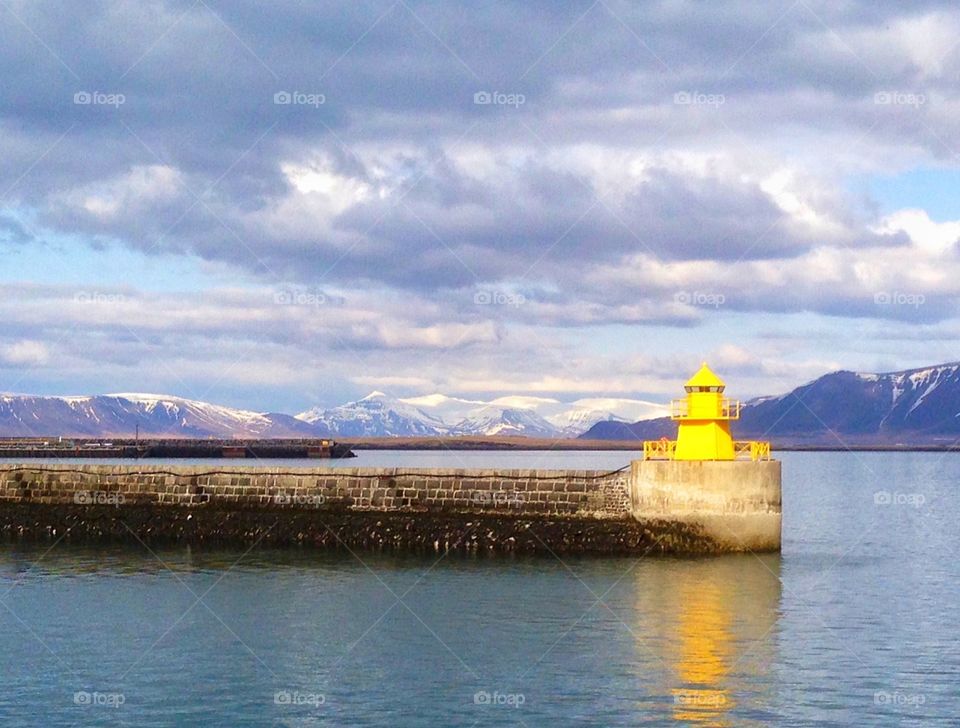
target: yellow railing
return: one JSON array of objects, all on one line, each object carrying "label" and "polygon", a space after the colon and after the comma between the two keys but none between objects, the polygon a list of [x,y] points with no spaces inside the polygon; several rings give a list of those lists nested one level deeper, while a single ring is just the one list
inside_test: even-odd
[{"label": "yellow railing", "polygon": [[735,447],[735,459],[749,459],[754,461],[761,460],[769,460],[771,456],[771,447],[769,442],[765,441],[738,441],[734,443]]},{"label": "yellow railing", "polygon": [[[771,459],[771,446],[769,441],[735,441],[734,446],[734,460],[744,460],[748,459],[754,461]],[[673,440],[660,439],[662,440],[643,441],[644,460],[670,460],[674,459],[677,442]]]},{"label": "yellow railing", "polygon": [[672,460],[673,458],[677,442],[674,440],[660,439],[662,440],[644,441],[643,446],[645,460]]},{"label": "yellow railing", "polygon": [[[698,416],[702,415],[703,419],[739,419],[741,406],[739,400],[733,400],[724,398],[719,401],[719,409],[708,412],[696,412],[693,416]],[[690,408],[690,401],[686,398],[676,399],[671,401],[671,419],[681,419],[691,417]]]}]

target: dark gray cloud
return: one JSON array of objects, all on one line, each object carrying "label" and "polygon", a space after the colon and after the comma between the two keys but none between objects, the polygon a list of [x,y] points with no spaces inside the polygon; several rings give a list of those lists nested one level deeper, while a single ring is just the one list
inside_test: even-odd
[{"label": "dark gray cloud", "polygon": [[[675,91],[700,89],[747,102],[756,96],[799,90],[830,92],[848,101],[865,98],[889,84],[909,89],[919,82],[916,67],[892,46],[843,38],[866,27],[880,33],[893,22],[934,9],[936,4],[901,6],[759,3],[737,9],[677,6],[671,3],[635,4],[612,0],[602,3],[368,3],[317,6],[283,1],[264,6],[246,2],[175,2],[64,4],[10,2],[0,25],[0,58],[8,72],[0,102],[6,121],[29,125],[39,133],[71,130],[73,136],[111,142],[110,154],[92,164],[123,166],[125,153],[143,162],[150,156],[118,128],[121,119],[161,154],[189,172],[218,175],[264,130],[276,121],[279,126],[248,163],[275,158],[284,140],[311,142],[328,137],[330,127],[349,140],[389,135],[419,142],[458,134],[481,118],[479,133],[491,138],[524,137],[516,125],[479,117],[471,97],[480,89],[522,92],[527,98],[526,114],[533,120],[549,112],[601,111],[624,106],[668,104]],[[325,93],[328,102],[318,109],[277,108],[270,102],[278,90]],[[75,107],[73,97],[77,91],[124,93],[122,107]],[[745,112],[752,114],[802,106],[780,99]],[[922,83],[955,88],[956,78],[945,75]],[[629,143],[616,128],[604,142]],[[603,122],[579,133],[595,136]],[[561,119],[547,127],[566,128]]]}]

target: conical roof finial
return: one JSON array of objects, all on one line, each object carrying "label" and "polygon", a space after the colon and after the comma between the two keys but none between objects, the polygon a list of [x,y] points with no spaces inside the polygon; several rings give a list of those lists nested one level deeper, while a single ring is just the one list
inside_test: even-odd
[{"label": "conical roof finial", "polygon": [[724,382],[709,368],[705,361],[701,367],[685,385],[687,387],[721,387],[725,386]]}]

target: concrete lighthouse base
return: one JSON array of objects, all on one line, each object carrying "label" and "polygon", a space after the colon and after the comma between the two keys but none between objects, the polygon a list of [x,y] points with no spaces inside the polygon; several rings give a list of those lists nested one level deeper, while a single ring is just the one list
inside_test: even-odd
[{"label": "concrete lighthouse base", "polygon": [[637,460],[632,462],[629,486],[632,515],[640,521],[668,520],[693,527],[715,544],[717,551],[779,551],[781,546],[781,463],[775,460],[759,461],[705,461]]}]

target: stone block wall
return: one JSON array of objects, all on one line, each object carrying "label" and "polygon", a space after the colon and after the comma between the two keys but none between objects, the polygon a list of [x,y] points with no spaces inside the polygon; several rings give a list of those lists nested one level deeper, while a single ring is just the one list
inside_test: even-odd
[{"label": "stone block wall", "polygon": [[439,511],[498,514],[574,516],[621,519],[629,514],[628,470],[612,473],[597,471],[396,469],[392,468],[303,468],[239,467],[219,469],[215,467],[128,465],[16,465],[0,465],[0,502],[51,504],[97,505],[215,506],[238,509],[416,511]]}]

